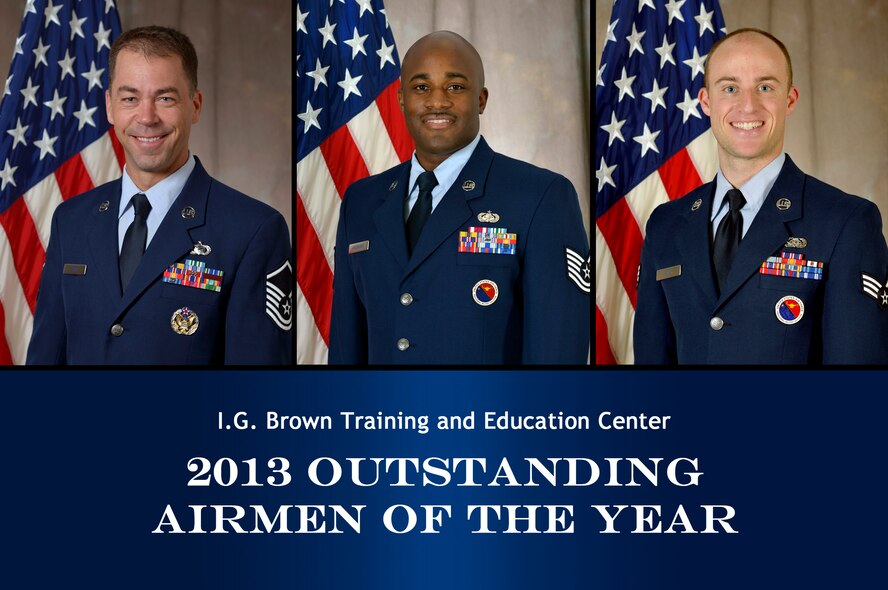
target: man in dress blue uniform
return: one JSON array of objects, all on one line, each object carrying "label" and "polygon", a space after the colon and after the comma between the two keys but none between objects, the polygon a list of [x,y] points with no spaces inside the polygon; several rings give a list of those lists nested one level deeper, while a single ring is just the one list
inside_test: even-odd
[{"label": "man in dress blue uniform", "polygon": [[722,38],[709,53],[699,99],[718,143],[719,171],[715,179],[678,200],[657,207],[648,222],[640,270],[634,333],[636,363],[751,364],[888,363],[888,254],[878,209],[871,201],[848,195],[803,173],[783,151],[785,118],[793,112],[800,94],[792,84],[792,64],[785,46],[768,32],[745,28]]},{"label": "man in dress blue uniform", "polygon": [[418,40],[403,58],[399,99],[416,151],[411,161],[350,185],[342,202],[336,243],[334,291],[329,351],[330,363],[463,364],[585,363],[590,340],[590,258],[576,192],[564,177],[493,152],[479,133],[479,115],[484,111],[488,97],[480,55],[466,40],[452,32],[436,32]]},{"label": "man in dress blue uniform", "polygon": [[121,35],[111,49],[106,105],[109,119],[127,157],[122,177],[59,205],[55,213],[37,300],[34,326],[27,359],[28,364],[290,364],[291,358],[292,270],[288,228],[277,211],[212,179],[188,149],[190,127],[199,121],[203,96],[197,88],[197,55],[189,39],[177,31],[160,27],[142,27]]}]

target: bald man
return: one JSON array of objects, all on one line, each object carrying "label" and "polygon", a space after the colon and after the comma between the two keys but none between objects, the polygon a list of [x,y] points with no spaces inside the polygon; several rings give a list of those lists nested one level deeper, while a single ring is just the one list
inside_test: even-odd
[{"label": "bald man", "polygon": [[788,51],[780,41],[764,31],[741,28],[713,45],[705,65],[704,84],[698,97],[718,143],[719,170],[715,179],[678,200],[659,206],[648,221],[640,268],[634,334],[636,364],[888,364],[888,253],[878,210],[872,202],[843,192],[801,172],[783,150],[785,126],[799,99]]},{"label": "bald man", "polygon": [[479,133],[479,119],[489,101],[481,58],[475,48],[458,34],[440,31],[423,37],[409,49],[402,63],[399,102],[416,149],[412,159],[380,174],[357,181],[348,188],[341,206],[335,253],[334,294],[328,360],[335,364],[454,364],[585,363],[590,341],[590,287],[591,261],[576,192],[565,177],[494,152]]}]

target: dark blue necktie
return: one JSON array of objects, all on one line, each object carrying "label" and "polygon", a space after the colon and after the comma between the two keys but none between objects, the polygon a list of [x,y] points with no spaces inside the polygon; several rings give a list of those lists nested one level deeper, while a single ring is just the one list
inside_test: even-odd
[{"label": "dark blue necktie", "polygon": [[713,246],[713,263],[716,274],[719,295],[722,291],[741,240],[743,221],[740,209],[745,205],[746,201],[741,191],[737,189],[731,189],[726,193],[725,198],[729,204],[729,211],[722,219],[718,225]]},{"label": "dark blue necktie", "polygon": [[146,195],[140,193],[133,196],[131,200],[135,214],[134,220],[128,228],[125,234],[119,258],[119,266],[122,292],[125,290],[145,251],[147,240],[147,217],[151,209],[151,205]]},{"label": "dark blue necktie", "polygon": [[414,248],[418,240],[422,230],[432,211],[432,189],[438,185],[438,181],[433,172],[424,172],[418,176],[417,182],[419,189],[418,199],[408,217],[406,224],[406,233],[408,249],[408,254],[412,254]]}]

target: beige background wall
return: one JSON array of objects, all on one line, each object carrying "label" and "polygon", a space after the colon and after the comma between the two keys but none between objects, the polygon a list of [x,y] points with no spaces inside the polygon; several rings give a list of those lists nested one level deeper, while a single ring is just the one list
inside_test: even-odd
[{"label": "beige background wall", "polygon": [[[196,47],[199,59],[199,86],[204,94],[204,110],[200,122],[192,129],[191,148],[214,177],[280,210],[291,224],[293,197],[291,181],[292,164],[291,61],[291,20],[292,2],[287,0],[117,0],[123,29],[152,24],[175,27],[189,35]],[[0,69],[5,80],[26,1],[22,0],[4,0],[0,5]]]},{"label": "beige background wall", "polygon": [[480,53],[485,67],[486,85],[490,94],[486,111],[481,117],[481,132],[494,150],[563,174],[571,180],[578,192],[587,232],[589,228],[590,196],[590,57],[590,0],[386,0],[385,5],[400,57],[419,38],[435,30],[453,30],[468,39]]},{"label": "beige background wall", "polygon": [[[719,0],[728,32],[743,27],[755,27],[769,31],[785,43],[793,61],[794,82],[800,91],[801,99],[794,113],[788,121],[785,148],[802,170],[848,192],[871,199],[879,205],[884,223],[888,223],[888,3],[884,0]],[[611,16],[612,0],[596,0],[596,69],[600,62],[603,41]]]}]

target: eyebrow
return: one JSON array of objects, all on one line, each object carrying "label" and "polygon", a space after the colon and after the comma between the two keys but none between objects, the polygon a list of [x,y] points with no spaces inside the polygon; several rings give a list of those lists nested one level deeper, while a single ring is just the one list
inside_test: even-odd
[{"label": "eyebrow", "polygon": [[[445,72],[445,78],[461,78],[468,81],[468,77],[462,73],[454,72]],[[429,73],[417,73],[409,79],[408,83],[416,79],[428,80],[432,78]]]},{"label": "eyebrow", "polygon": [[[165,87],[157,90],[154,94],[157,96],[165,94],[174,94],[178,96],[180,91],[175,87]],[[135,88],[130,86],[123,85],[118,87],[118,92],[129,92],[135,94],[140,94],[139,90]]]},{"label": "eyebrow", "polygon": [[[715,81],[715,85],[724,82],[739,82],[739,78],[732,76],[724,76]],[[780,82],[780,80],[773,76],[763,76],[755,79],[756,83],[767,81]]]}]

